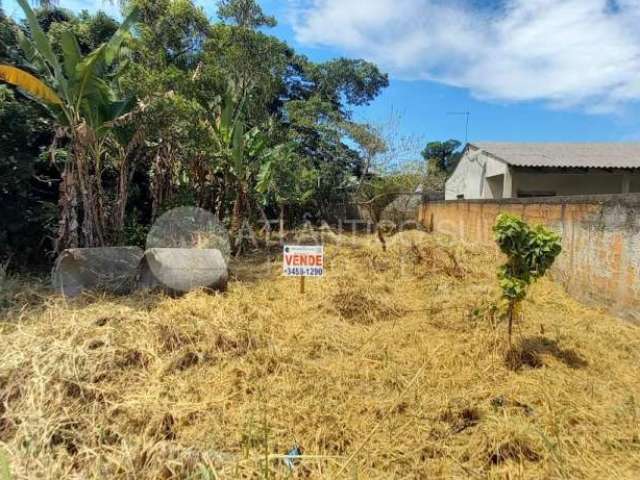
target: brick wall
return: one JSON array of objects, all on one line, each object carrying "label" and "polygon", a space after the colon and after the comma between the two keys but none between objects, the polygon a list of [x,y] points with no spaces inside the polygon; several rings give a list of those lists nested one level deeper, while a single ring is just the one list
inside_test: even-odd
[{"label": "brick wall", "polygon": [[424,203],[419,212],[420,223],[434,231],[451,235],[464,241],[495,245],[491,229],[499,212],[508,212],[520,215],[528,222],[545,224],[562,235],[563,252],[557,260],[552,273],[555,279],[563,283],[571,295],[584,302],[602,306],[615,315],[640,323],[640,194],[577,197],[557,197],[546,199],[473,200]]}]

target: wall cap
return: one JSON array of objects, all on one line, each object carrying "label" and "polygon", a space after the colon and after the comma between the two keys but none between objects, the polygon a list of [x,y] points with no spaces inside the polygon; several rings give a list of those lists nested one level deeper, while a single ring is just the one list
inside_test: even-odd
[{"label": "wall cap", "polygon": [[635,206],[640,207],[640,193],[632,193],[628,194],[613,194],[591,195],[560,196],[550,197],[515,198],[501,199],[471,199],[449,200],[433,200],[423,199],[424,205],[437,204],[458,204],[462,205],[467,204],[486,204],[509,205],[520,205],[543,204],[547,205],[578,204],[613,205]]}]

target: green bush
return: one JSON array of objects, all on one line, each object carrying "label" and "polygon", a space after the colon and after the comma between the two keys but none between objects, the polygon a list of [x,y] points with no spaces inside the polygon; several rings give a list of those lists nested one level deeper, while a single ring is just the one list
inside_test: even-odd
[{"label": "green bush", "polygon": [[493,229],[496,241],[500,249],[507,257],[507,262],[500,269],[498,274],[503,298],[507,305],[507,315],[509,322],[509,340],[511,343],[511,335],[514,316],[519,303],[525,298],[528,286],[546,273],[562,250],[560,236],[541,225],[531,227],[519,217],[508,214],[499,214]]}]

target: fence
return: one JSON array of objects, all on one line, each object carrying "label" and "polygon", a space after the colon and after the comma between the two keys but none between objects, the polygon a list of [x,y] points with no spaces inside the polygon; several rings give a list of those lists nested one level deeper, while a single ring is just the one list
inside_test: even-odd
[{"label": "fence", "polygon": [[491,229],[499,212],[508,212],[520,215],[525,221],[547,225],[562,235],[563,251],[553,268],[552,275],[564,284],[570,294],[583,302],[602,306],[613,314],[640,323],[640,194],[628,194],[524,199],[443,201],[422,203],[419,213],[419,220],[428,229],[453,236],[464,241],[495,245]]}]

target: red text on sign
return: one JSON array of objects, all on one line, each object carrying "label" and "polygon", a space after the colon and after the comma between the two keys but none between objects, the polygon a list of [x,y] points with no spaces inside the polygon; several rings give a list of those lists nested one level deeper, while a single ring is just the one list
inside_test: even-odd
[{"label": "red text on sign", "polygon": [[288,266],[308,266],[323,267],[323,255],[312,255],[290,254],[285,254],[285,264]]}]

